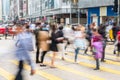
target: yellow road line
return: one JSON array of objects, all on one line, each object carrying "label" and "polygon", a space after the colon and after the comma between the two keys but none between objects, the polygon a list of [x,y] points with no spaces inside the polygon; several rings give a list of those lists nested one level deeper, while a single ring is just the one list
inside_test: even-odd
[{"label": "yellow road line", "polygon": [[[36,74],[37,74],[49,80],[64,80],[51,74],[49,74],[43,71],[37,70],[36,69]],[[30,71],[30,65],[29,67],[26,63],[24,66],[25,69]],[[16,65],[18,65],[18,62],[16,61],[10,61]]]},{"label": "yellow road line", "polygon": [[[82,72],[76,70],[72,68],[66,67],[60,65],[56,65],[57,68],[61,70],[62,70],[73,73],[77,75],[81,75],[80,76],[88,78],[90,80],[106,80],[104,78],[100,78],[100,77],[89,74]],[[50,65],[49,63],[45,62],[45,64]]]},{"label": "yellow road line", "polygon": [[[106,54],[105,55],[105,56],[110,58],[115,59],[117,58],[117,56]],[[91,55],[91,52],[89,52],[87,53]]]},{"label": "yellow road line", "polygon": [[[108,68],[100,66],[100,70],[111,73],[115,74],[120,75],[120,71],[111,69],[112,68]],[[80,65],[92,68],[95,68],[95,65],[83,62],[80,62],[77,64],[81,64]],[[70,59],[65,59],[65,61],[73,63],[74,61]],[[59,59],[60,59],[60,57],[56,57]],[[51,55],[50,56],[51,58]]]},{"label": "yellow road line", "polygon": [[[120,63],[119,62],[109,61],[111,60],[106,60],[106,62],[104,63],[116,65],[120,66]],[[78,57],[90,60],[94,60],[95,59],[90,56],[88,56],[78,55]],[[74,54],[72,53],[67,53],[69,54],[67,55],[74,56]]]},{"label": "yellow road line", "polygon": [[0,75],[6,79],[8,80],[12,80],[16,77],[15,76],[1,68],[0,69]]}]

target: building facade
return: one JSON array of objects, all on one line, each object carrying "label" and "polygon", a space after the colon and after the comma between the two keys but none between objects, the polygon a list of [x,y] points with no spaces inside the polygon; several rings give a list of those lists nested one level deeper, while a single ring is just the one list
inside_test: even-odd
[{"label": "building facade", "polygon": [[10,0],[2,0],[2,18],[4,22],[8,21],[9,20],[10,8]]},{"label": "building facade", "polygon": [[[83,14],[80,10],[79,12],[78,4],[78,0],[42,0],[42,15],[47,18],[47,20],[51,20],[55,18],[56,20],[54,21],[61,23],[69,24],[76,23],[81,23],[79,22],[83,23],[86,22],[86,18],[85,17],[87,16],[83,16],[86,14],[84,12]],[[81,22],[80,19],[80,18],[82,18]],[[49,22],[51,21],[47,21]]]},{"label": "building facade", "polygon": [[28,0],[10,0],[10,19],[13,20],[18,20],[22,18],[27,18],[28,16]]},{"label": "building facade", "polygon": [[28,15],[29,17],[28,18],[32,21],[36,21],[37,18],[41,18],[39,17],[43,15],[41,15],[42,7],[41,9],[42,5],[41,4],[42,0],[33,0],[35,1],[31,0],[28,0]]},{"label": "building facade", "polygon": [[0,0],[0,22],[2,22],[2,0]]},{"label": "building facade", "polygon": [[102,23],[106,23],[107,21],[112,19],[112,20],[116,18],[117,14],[117,13],[113,11],[114,0],[79,0],[79,8],[82,8],[80,9],[84,8],[85,9],[86,8],[88,10],[87,15],[87,23],[90,24],[93,22],[96,22],[97,24],[98,25]]}]

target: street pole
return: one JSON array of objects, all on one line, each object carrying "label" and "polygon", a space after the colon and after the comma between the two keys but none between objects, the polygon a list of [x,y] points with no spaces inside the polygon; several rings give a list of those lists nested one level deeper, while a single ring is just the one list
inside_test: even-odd
[{"label": "street pole", "polygon": [[78,7],[78,24],[80,24],[80,9]]},{"label": "street pole", "polygon": [[70,24],[72,24],[72,0],[70,2]]},{"label": "street pole", "polygon": [[120,26],[120,0],[118,0],[118,26]]}]

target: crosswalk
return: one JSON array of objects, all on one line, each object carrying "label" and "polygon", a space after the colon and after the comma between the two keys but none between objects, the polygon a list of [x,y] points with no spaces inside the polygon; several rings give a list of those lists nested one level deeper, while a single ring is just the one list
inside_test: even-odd
[{"label": "crosswalk", "polygon": [[[120,71],[119,66],[120,68],[120,62],[109,60],[109,58],[115,59],[117,57],[114,55],[106,54],[106,62],[102,63],[101,64],[100,71],[94,71],[93,68],[95,68],[95,62],[92,56],[90,56],[91,53],[89,52],[88,54],[90,55],[86,55],[80,54],[78,55],[79,61],[78,63],[74,63],[74,53],[68,52],[64,61],[62,61],[60,56],[57,56],[56,59],[56,68],[53,68],[55,69],[49,67],[50,65],[50,59],[52,56],[52,54],[47,54],[46,58],[45,63],[47,66],[47,68],[41,68],[36,64],[37,68],[36,72],[37,71],[35,75],[39,76],[36,79],[36,76],[32,76],[34,77],[30,79],[32,80],[62,80],[119,80],[120,78]],[[14,80],[15,76],[15,75],[8,71],[3,67],[0,66],[0,80]],[[18,66],[18,62],[14,59],[12,59],[7,61],[10,61],[8,62],[15,66]],[[25,72],[30,72],[30,67],[27,63],[26,65],[25,63],[24,68],[27,71]],[[32,57],[36,56],[34,55],[36,54],[32,54]]]}]

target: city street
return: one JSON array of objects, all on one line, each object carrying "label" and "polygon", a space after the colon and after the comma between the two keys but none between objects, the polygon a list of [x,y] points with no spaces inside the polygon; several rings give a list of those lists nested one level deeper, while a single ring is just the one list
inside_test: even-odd
[{"label": "city street", "polygon": [[[49,64],[51,60],[51,52],[48,52],[48,53],[45,58],[45,64],[47,64],[47,66],[45,67],[40,67],[40,64],[37,64],[35,63],[36,66],[36,74],[32,76],[30,76],[30,68],[27,63],[25,63],[24,68],[24,74],[23,74],[25,79],[23,80],[120,80],[120,58],[119,58],[114,55],[113,54],[113,45],[107,45],[106,54],[106,62],[101,62],[101,66],[100,70],[93,70],[95,67],[95,63],[94,59],[91,56],[87,55],[83,55],[81,52],[79,55],[79,61],[78,63],[74,63],[74,53],[72,48],[70,47],[67,48],[67,55],[65,57],[65,61],[61,60],[60,53],[57,55],[56,60],[56,68],[50,68]],[[10,36],[8,40],[4,40],[4,38],[1,39],[3,40],[0,40],[0,75],[0,80],[14,80],[15,75],[17,71],[17,67],[18,63],[16,58],[14,54],[15,52],[14,40],[11,40]],[[35,51],[34,51],[30,54],[34,62],[35,62]],[[91,54],[89,51],[88,54]]]}]

